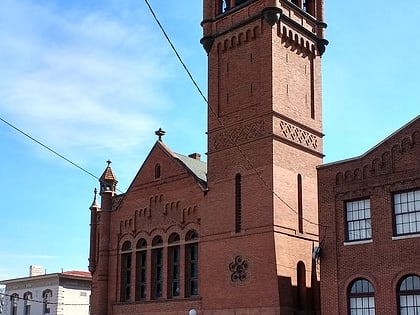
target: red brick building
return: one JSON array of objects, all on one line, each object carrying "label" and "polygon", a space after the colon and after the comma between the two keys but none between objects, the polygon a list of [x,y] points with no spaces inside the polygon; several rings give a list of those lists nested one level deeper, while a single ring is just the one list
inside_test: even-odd
[{"label": "red brick building", "polygon": [[109,164],[100,180],[101,206],[95,200],[91,207],[91,247],[89,268],[93,275],[91,313],[97,315],[142,314],[186,314],[193,309],[204,315],[256,314],[316,314],[319,309],[316,266],[312,257],[313,248],[318,245],[317,178],[316,166],[322,164],[321,67],[320,58],[327,42],[324,38],[323,0],[204,0],[203,37],[201,41],[208,55],[208,141],[207,164],[199,160],[199,154],[186,156],[175,153],[162,142],[162,130],[157,132],[159,138],[125,194],[116,195],[117,180]]},{"label": "red brick building", "polygon": [[321,296],[322,314],[374,314],[378,315],[401,314],[420,314],[420,151],[420,115],[418,117],[363,155],[356,158],[321,166],[318,170],[319,194],[319,211],[321,246]]}]

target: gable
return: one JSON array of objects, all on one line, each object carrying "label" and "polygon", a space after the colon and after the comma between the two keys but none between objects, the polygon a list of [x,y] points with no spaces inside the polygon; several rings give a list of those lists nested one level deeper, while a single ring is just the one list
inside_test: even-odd
[{"label": "gable", "polygon": [[163,183],[174,182],[189,176],[202,190],[206,190],[206,180],[205,175],[207,168],[205,162],[186,156],[174,153],[161,141],[157,141],[142,165],[130,186],[127,193],[131,190],[143,187],[157,186]]}]

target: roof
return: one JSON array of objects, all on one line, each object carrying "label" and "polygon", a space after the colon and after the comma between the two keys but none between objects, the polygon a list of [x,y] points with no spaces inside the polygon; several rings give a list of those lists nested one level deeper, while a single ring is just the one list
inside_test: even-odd
[{"label": "roof", "polygon": [[175,154],[176,158],[178,158],[195,176],[201,180],[205,182],[207,182],[207,163],[200,160],[176,153]]},{"label": "roof", "polygon": [[90,281],[92,277],[90,273],[85,271],[79,271],[73,270],[75,271],[67,271],[59,273],[54,273],[41,275],[24,277],[11,279],[1,280],[0,279],[0,284],[5,285],[12,283],[19,282],[25,282],[35,280],[40,280],[50,278],[70,278],[82,280],[88,280]]}]

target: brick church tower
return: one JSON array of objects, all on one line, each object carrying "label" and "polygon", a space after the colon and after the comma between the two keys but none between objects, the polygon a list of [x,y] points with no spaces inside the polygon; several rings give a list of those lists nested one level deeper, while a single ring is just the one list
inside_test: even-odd
[{"label": "brick church tower", "polygon": [[316,166],[322,164],[321,59],[327,42],[324,38],[324,0],[204,0],[203,37],[201,41],[208,55],[208,83],[209,99],[208,122],[208,191],[205,208],[201,215],[200,256],[200,269],[202,310],[233,310],[248,314],[315,314],[319,308],[316,288],[317,278],[312,252],[318,241],[317,192]]}]

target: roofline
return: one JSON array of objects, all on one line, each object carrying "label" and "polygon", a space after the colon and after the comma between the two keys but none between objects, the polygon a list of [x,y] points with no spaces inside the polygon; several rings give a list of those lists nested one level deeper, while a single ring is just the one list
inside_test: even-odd
[{"label": "roofline", "polygon": [[55,273],[40,275],[17,278],[4,280],[0,280],[0,285],[6,285],[12,283],[19,282],[23,282],[44,279],[56,278],[60,279],[61,278],[65,278],[81,280],[90,280],[90,282],[92,278],[91,276],[86,274],[86,276],[83,275],[71,274],[65,272],[61,272],[59,273]]},{"label": "roofline", "polygon": [[328,167],[335,165],[349,163],[358,160],[362,159],[374,151],[383,144],[391,138],[414,123],[415,121],[420,120],[420,115],[418,115],[407,123],[395,131],[393,132],[381,141],[368,150],[364,153],[358,156],[333,162],[331,162],[317,166],[317,169],[320,169]]}]

